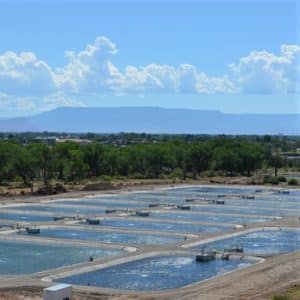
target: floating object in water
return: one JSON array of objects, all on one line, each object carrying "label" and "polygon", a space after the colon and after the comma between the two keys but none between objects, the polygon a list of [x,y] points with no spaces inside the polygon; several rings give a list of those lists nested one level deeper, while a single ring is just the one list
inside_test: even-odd
[{"label": "floating object in water", "polygon": [[225,196],[225,194],[218,194],[217,197],[220,198],[224,198]]},{"label": "floating object in water", "polygon": [[150,215],[150,212],[148,211],[136,211],[135,213],[137,216],[146,217]]},{"label": "floating object in water", "polygon": [[224,250],[226,252],[243,253],[244,251],[244,249],[243,248],[238,246],[235,246]]},{"label": "floating object in water", "polygon": [[221,258],[223,260],[229,260],[230,256],[230,254],[228,253],[222,253]]},{"label": "floating object in water", "polygon": [[55,221],[63,220],[67,217],[65,216],[54,216],[53,219]]},{"label": "floating object in water", "polygon": [[286,195],[290,194],[290,191],[288,190],[277,190],[277,193]]},{"label": "floating object in water", "polygon": [[179,205],[178,208],[184,210],[190,210],[190,205]]},{"label": "floating object in water", "polygon": [[105,209],[105,213],[109,214],[110,213],[114,213],[118,210],[114,209]]},{"label": "floating object in water", "polygon": [[40,234],[40,228],[35,228],[27,227],[26,230],[28,234]]},{"label": "floating object in water", "polygon": [[251,195],[247,195],[246,198],[247,199],[253,199],[251,200],[255,199],[255,196]]},{"label": "floating object in water", "polygon": [[158,207],[161,205],[158,203],[150,203],[148,206],[149,208],[154,207]]},{"label": "floating object in water", "polygon": [[216,200],[216,202],[214,202],[218,205],[224,205],[225,203],[225,201],[223,200]]},{"label": "floating object in water", "polygon": [[202,198],[196,199],[198,198],[190,198],[185,200],[187,203],[194,202],[198,204],[210,204],[215,203],[215,200],[208,199]]},{"label": "floating object in water", "polygon": [[214,251],[209,251],[211,252],[206,252],[208,253],[203,252],[199,254],[196,255],[196,261],[199,262],[206,262],[214,260],[216,257],[216,252]]},{"label": "floating object in water", "polygon": [[232,226],[234,227],[232,228],[236,229],[240,229],[246,227],[243,225],[237,224]]},{"label": "floating object in water", "polygon": [[189,202],[194,202],[198,199],[192,198],[188,198],[190,199],[187,199],[184,201]]},{"label": "floating object in water", "polygon": [[100,224],[100,219],[94,218],[89,218],[86,220],[89,225],[96,225]]}]

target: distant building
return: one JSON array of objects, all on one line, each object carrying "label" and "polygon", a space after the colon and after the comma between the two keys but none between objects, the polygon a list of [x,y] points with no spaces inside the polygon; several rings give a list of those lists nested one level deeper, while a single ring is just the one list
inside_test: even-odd
[{"label": "distant building", "polygon": [[51,136],[53,137],[37,137],[36,136],[35,141],[42,142],[50,146],[52,146],[56,143],[57,139],[57,137],[55,136]]},{"label": "distant building", "polygon": [[44,289],[43,292],[43,300],[71,300],[72,298],[72,286],[68,284],[58,284]]},{"label": "distant building", "polygon": [[59,143],[67,142],[71,142],[82,145],[91,144],[92,142],[92,141],[87,139],[71,138],[66,138],[62,139],[57,139],[56,142]]}]

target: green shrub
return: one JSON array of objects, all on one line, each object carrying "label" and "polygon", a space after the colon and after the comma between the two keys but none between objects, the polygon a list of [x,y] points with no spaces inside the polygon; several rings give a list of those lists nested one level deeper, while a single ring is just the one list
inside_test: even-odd
[{"label": "green shrub", "polygon": [[279,176],[278,178],[279,182],[286,182],[286,177],[282,176]]},{"label": "green shrub", "polygon": [[140,173],[136,172],[137,173],[133,173],[130,177],[130,178],[135,179],[145,179],[148,177],[144,174]]},{"label": "green shrub", "polygon": [[280,184],[278,183],[280,182],[278,177],[272,176],[266,176],[264,179],[264,183],[276,185]]},{"label": "green shrub", "polygon": [[176,170],[175,168],[171,174],[171,178],[176,180],[177,179],[183,179],[183,172],[181,168],[176,168]]},{"label": "green shrub", "polygon": [[277,295],[273,296],[272,300],[291,300],[291,298],[287,295]]},{"label": "green shrub", "polygon": [[290,178],[292,179],[289,179],[288,184],[291,185],[298,185],[298,181],[294,178]]}]

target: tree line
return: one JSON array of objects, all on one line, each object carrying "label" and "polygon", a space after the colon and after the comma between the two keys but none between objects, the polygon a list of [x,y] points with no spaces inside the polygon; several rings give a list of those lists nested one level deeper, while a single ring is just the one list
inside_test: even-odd
[{"label": "tree line", "polygon": [[141,178],[196,178],[206,172],[213,172],[225,176],[244,175],[249,176],[266,165],[275,168],[276,174],[278,169],[283,166],[284,162],[280,156],[272,154],[269,148],[260,143],[241,141],[230,138],[223,138],[219,137],[205,141],[197,142],[170,141],[164,142],[131,145],[123,147],[119,147],[97,143],[82,145],[72,142],[58,143],[52,146],[35,142],[24,145],[14,141],[0,141],[0,184],[18,180],[22,180],[26,186],[32,186],[35,181],[43,182],[46,186],[53,180],[59,180],[65,182],[74,182],[103,176]]}]

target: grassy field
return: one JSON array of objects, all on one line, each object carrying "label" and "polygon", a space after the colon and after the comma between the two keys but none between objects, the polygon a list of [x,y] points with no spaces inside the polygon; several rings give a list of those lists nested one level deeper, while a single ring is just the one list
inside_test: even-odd
[{"label": "grassy field", "polygon": [[285,291],[279,294],[275,295],[270,299],[275,300],[299,300],[300,298],[300,285],[295,285],[289,288]]}]

